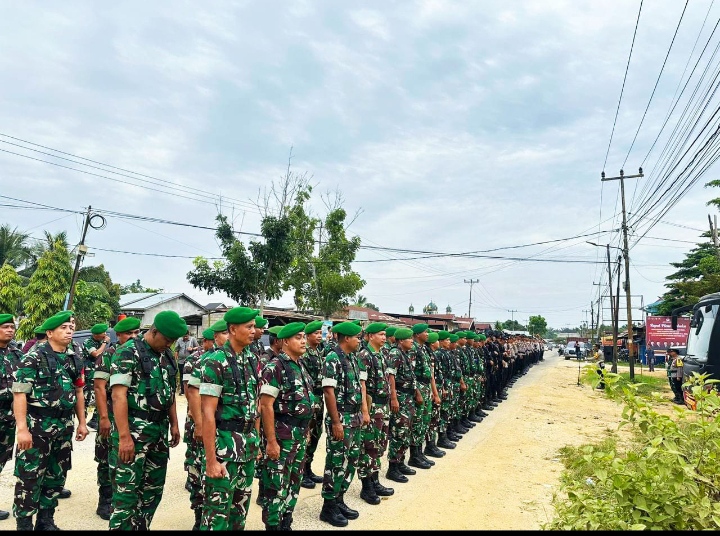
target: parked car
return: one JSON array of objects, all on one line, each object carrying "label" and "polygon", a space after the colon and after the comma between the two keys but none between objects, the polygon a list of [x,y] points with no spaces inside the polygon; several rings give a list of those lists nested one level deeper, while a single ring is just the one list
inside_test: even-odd
[{"label": "parked car", "polygon": [[580,355],[576,356],[576,351],[574,343],[571,342],[566,346],[564,354],[565,360],[568,360],[574,357],[578,359],[585,359],[588,351],[586,343],[582,342],[579,343],[579,354]]}]

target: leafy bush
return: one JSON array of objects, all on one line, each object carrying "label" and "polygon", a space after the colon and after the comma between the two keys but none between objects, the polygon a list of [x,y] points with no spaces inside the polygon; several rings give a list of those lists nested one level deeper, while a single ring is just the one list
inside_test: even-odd
[{"label": "leafy bush", "polygon": [[[621,426],[630,425],[635,433],[628,446],[621,447],[613,437],[598,444],[564,448],[561,454],[566,468],[562,475],[560,493],[552,497],[557,517],[542,528],[554,530],[695,530],[720,529],[720,398],[712,386],[718,380],[709,380],[706,375],[695,375],[690,384],[697,403],[697,411],[692,412],[683,407],[675,407],[672,415],[658,413],[654,408],[661,399],[656,393],[654,401],[637,395],[637,385],[627,382],[617,374],[605,373],[606,394],[624,404]],[[600,379],[593,367],[586,379],[596,386]]]}]

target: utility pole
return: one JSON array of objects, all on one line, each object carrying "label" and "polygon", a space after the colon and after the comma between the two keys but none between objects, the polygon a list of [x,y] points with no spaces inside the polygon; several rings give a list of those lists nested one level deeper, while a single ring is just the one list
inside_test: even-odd
[{"label": "utility pole", "polygon": [[591,312],[590,321],[590,341],[593,342],[595,331],[595,325],[594,320],[595,322],[594,311],[594,303],[592,300],[590,303],[591,307],[590,314]]},{"label": "utility pole", "polygon": [[619,306],[620,296],[619,298],[620,286],[621,263],[622,259],[621,256],[618,256],[617,263],[618,267],[617,288],[615,297],[614,314],[615,322],[614,320],[613,335],[613,364],[611,372],[617,373],[617,362],[618,356],[617,347],[617,343],[619,327]]},{"label": "utility pole", "polygon": [[506,311],[511,312],[511,321],[514,325],[514,312],[519,312],[516,310],[508,310]]},{"label": "utility pole", "polygon": [[472,293],[472,288],[474,284],[479,282],[479,279],[474,279],[473,281],[472,277],[469,281],[464,279],[464,283],[469,283],[470,285],[469,305],[468,310],[468,318],[471,318]]},{"label": "utility pole", "polygon": [[717,223],[717,216],[714,217],[714,226],[710,215],[708,215],[709,224],[710,226],[711,238],[712,238],[718,259],[720,260],[720,250],[718,242]]},{"label": "utility pole", "polygon": [[624,178],[640,178],[644,177],[642,168],[639,168],[639,173],[636,175],[624,176],[624,172],[621,168],[619,177],[614,177],[606,178],[603,170],[601,176],[601,181],[620,180],[621,190],[623,223],[622,224],[623,237],[624,245],[623,254],[625,262],[625,288],[626,296],[629,355],[630,381],[634,381],[634,360],[633,331],[631,305],[631,297],[629,269],[629,251],[627,234],[628,234],[624,185]]},{"label": "utility pole", "polygon": [[582,310],[583,315],[583,319],[581,321],[581,337],[585,336],[584,335],[584,332],[587,327],[587,316],[588,310]]},{"label": "utility pole", "polygon": [[90,224],[91,214],[91,208],[89,205],[84,220],[82,236],[78,248],[76,261],[72,277],[71,284],[65,309],[71,309],[75,293],[75,288],[79,274],[80,265],[84,256],[88,250],[87,246],[84,244],[87,232]]}]

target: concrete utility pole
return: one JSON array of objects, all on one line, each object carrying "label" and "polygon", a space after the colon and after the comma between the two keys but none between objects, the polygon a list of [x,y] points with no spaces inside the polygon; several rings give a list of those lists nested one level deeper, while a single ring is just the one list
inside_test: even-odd
[{"label": "concrete utility pole", "polygon": [[630,380],[634,382],[634,358],[635,360],[633,341],[633,331],[631,307],[629,264],[628,230],[627,225],[624,183],[624,178],[640,178],[644,177],[642,168],[639,168],[638,174],[625,177],[622,168],[619,176],[606,178],[604,171],[601,174],[601,181],[620,180],[621,189],[622,209],[623,222],[622,223],[623,239],[624,243],[623,254],[625,262],[625,287],[627,306],[627,318],[628,332]]},{"label": "concrete utility pole", "polygon": [[717,223],[717,216],[714,217],[714,225],[710,215],[707,216],[709,221],[711,236],[719,261],[720,259],[720,250],[718,242]]},{"label": "concrete utility pole", "polygon": [[517,312],[517,310],[508,310],[506,311],[511,312],[511,320],[514,324],[514,312]]},{"label": "concrete utility pole", "polygon": [[67,303],[64,309],[71,309],[75,293],[75,288],[78,278],[80,265],[84,256],[88,250],[87,246],[84,244],[87,232],[90,224],[91,214],[91,208],[89,205],[84,219],[83,230],[80,242],[78,246],[78,249],[76,261],[72,277]]},{"label": "concrete utility pole", "polygon": [[469,281],[464,279],[464,283],[469,283],[470,285],[469,305],[468,310],[468,318],[471,318],[472,293],[472,288],[474,284],[479,282],[479,279],[474,279],[473,281],[472,277]]}]

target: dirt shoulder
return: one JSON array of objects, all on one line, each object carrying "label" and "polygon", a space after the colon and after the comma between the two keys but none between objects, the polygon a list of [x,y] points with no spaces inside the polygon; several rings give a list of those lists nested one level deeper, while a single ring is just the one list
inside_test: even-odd
[{"label": "dirt shoulder", "polygon": [[[604,437],[607,430],[616,431],[620,420],[621,406],[606,399],[603,393],[577,384],[578,363],[547,352],[545,361],[534,367],[510,389],[509,398],[472,430],[430,470],[421,470],[405,484],[388,483],[381,472],[381,480],[387,485],[392,484],[397,492],[376,506],[368,505],[359,498],[360,484],[356,479],[346,495],[346,503],[360,511],[360,517],[343,530],[473,529],[528,530],[537,529],[552,518],[553,510],[550,503],[563,467],[557,456],[559,449],[567,445],[579,445]],[[86,441],[74,444],[73,467],[68,476],[67,486],[73,493],[69,499],[61,500],[56,515],[56,522],[63,529],[107,530],[107,523],[94,514],[97,504],[96,465],[93,460],[94,432]],[[194,521],[185,489],[184,448],[183,444],[171,451],[164,495],[151,529],[189,529]],[[312,490],[302,489],[295,513],[294,529],[338,530],[318,520],[322,502],[319,486]],[[0,476],[0,509],[10,509],[14,489],[13,464],[11,460]],[[263,530],[260,507],[254,503],[257,493],[256,480],[246,529]],[[312,469],[321,475],[325,457],[320,450]],[[15,530],[14,518],[0,522],[0,530]],[[182,422],[185,414],[185,398],[179,397],[179,411]],[[661,369],[652,373],[642,372],[663,378],[665,372]],[[321,450],[326,443],[321,437]]]}]

